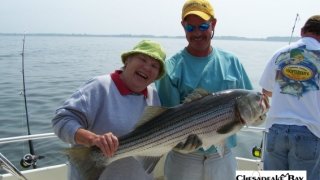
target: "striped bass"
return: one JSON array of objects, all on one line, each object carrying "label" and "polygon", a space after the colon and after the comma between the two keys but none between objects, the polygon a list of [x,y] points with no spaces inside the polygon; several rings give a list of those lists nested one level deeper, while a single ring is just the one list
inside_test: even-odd
[{"label": "striped bass", "polygon": [[244,125],[253,126],[257,126],[264,122],[269,106],[268,99],[261,93],[249,90],[238,89],[221,91],[216,93],[210,94],[204,90],[198,89],[188,96],[183,104],[171,108],[159,107],[146,107],[144,114],[134,130],[128,134],[118,138],[119,142],[119,146],[114,156],[110,158],[104,157],[101,151],[96,147],[69,148],[67,152],[70,162],[75,165],[82,174],[85,179],[97,179],[105,167],[110,163],[119,159],[131,156],[146,156],[155,157],[153,162],[145,161],[146,164],[142,163],[145,169],[150,173],[162,155],[173,149],[184,151],[186,153],[192,152],[201,147],[208,147],[214,144],[220,144],[223,140],[239,131]]}]

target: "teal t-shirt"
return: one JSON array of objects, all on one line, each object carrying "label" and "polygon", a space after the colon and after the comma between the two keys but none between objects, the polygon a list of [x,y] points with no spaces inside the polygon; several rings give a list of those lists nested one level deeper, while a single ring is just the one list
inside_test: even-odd
[{"label": "teal t-shirt", "polygon": [[[245,71],[243,66],[235,55],[217,48],[213,48],[212,52],[207,57],[195,57],[188,53],[186,49],[180,51],[165,62],[166,68],[166,75],[155,83],[161,102],[162,106],[171,107],[182,103],[185,97],[191,93],[197,88],[201,88],[206,90],[211,93],[229,89],[253,89],[252,85]],[[234,147],[236,144],[236,136],[233,135],[226,140],[225,144],[229,147]],[[206,150],[200,149],[201,152],[208,153],[215,152],[216,150],[213,146]]]}]

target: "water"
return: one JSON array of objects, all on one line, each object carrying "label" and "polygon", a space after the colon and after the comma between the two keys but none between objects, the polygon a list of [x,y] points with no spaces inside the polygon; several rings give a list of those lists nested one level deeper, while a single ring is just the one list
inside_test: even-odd
[{"label": "water", "polygon": [[[122,66],[120,58],[120,54],[132,48],[142,38],[98,37],[37,36],[27,36],[25,43],[25,72],[28,112],[30,124],[31,134],[52,132],[51,123],[55,109],[79,87],[86,81],[92,77],[101,74],[113,72],[113,70]],[[27,135],[26,121],[23,96],[21,93],[23,88],[22,83],[22,66],[21,62],[22,42],[23,36],[0,36],[0,120],[1,124],[0,129],[0,138],[24,135]],[[240,41],[220,40],[214,40],[213,45],[232,52],[238,56],[244,65],[256,90],[260,90],[258,85],[258,81],[267,62],[275,50],[285,45],[285,42]],[[58,139],[55,138],[46,140],[33,140],[35,152],[46,157],[37,162],[38,167],[49,165],[59,164],[66,161],[63,150],[67,145]],[[0,145],[0,152],[4,155],[18,167],[20,167],[19,162],[23,155],[29,152],[29,148],[27,142],[19,142],[10,144]],[[247,133],[239,133],[240,141],[235,153],[244,157],[251,157],[251,148],[255,145],[259,145],[261,140],[261,134]],[[156,38],[154,39],[164,45],[168,58],[187,44],[186,39]]]}]

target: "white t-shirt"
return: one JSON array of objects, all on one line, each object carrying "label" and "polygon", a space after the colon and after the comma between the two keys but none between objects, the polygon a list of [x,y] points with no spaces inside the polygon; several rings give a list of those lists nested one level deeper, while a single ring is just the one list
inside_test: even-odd
[{"label": "white t-shirt", "polygon": [[263,73],[259,83],[262,88],[272,92],[272,98],[271,107],[267,117],[266,128],[270,128],[274,124],[280,124],[306,126],[314,134],[318,137],[320,137],[320,89],[319,91],[320,83],[320,43],[315,39],[309,37],[305,37],[277,51],[268,63]]}]

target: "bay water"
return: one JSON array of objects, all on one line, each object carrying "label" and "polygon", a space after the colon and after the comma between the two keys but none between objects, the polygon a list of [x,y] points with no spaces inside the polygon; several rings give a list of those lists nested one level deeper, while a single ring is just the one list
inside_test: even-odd
[{"label": "bay water", "polygon": [[[182,38],[167,38],[113,37],[69,36],[26,36],[25,41],[24,57],[25,65],[24,69],[28,112],[31,134],[46,133],[52,132],[51,121],[55,111],[63,102],[67,98],[79,87],[92,77],[103,74],[112,72],[122,66],[120,55],[124,52],[131,49],[136,44],[143,39],[151,39],[160,42],[166,51],[168,58],[176,52],[180,50],[187,45],[187,41]],[[22,77],[22,56],[23,36],[15,35],[0,35],[0,138],[27,135],[26,116],[24,104]],[[257,41],[222,40],[213,40],[213,46],[218,47],[231,52],[238,56],[245,68],[254,86],[254,90],[261,91],[258,83],[259,79],[266,64],[273,53],[279,48],[287,44],[287,42]],[[38,161],[36,166],[41,167],[59,164],[65,162],[66,158],[63,151],[68,145],[57,138],[42,140],[33,140],[35,153],[46,157]],[[262,133],[252,132],[238,132],[239,142],[235,152],[237,156],[252,158],[251,153],[251,148],[255,145],[260,145]],[[4,155],[21,170],[19,163],[24,154],[29,153],[29,147],[27,141],[7,144],[0,144],[0,152]]]}]

